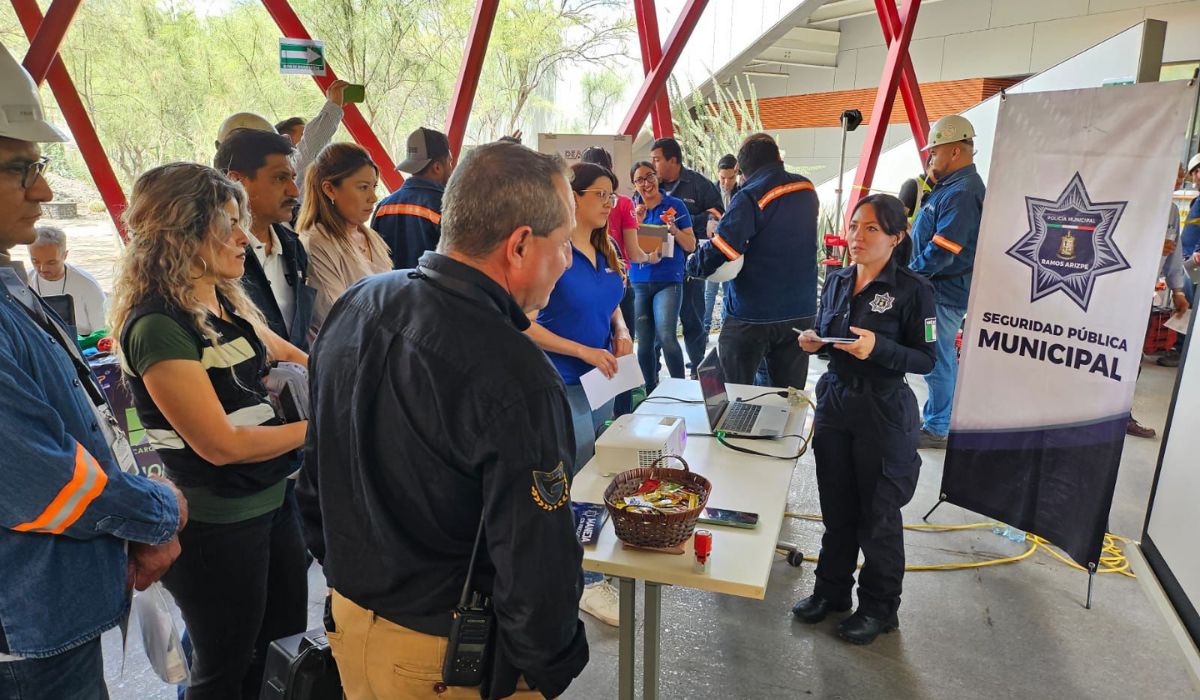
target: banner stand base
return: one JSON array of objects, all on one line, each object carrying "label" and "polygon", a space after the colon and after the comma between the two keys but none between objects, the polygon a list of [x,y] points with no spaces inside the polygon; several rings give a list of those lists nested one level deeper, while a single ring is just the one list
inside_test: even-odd
[{"label": "banner stand base", "polygon": [[930,517],[938,507],[944,503],[947,499],[945,494],[941,494],[938,500],[930,510],[923,517],[923,521],[928,522]]},{"label": "banner stand base", "polygon": [[1086,602],[1085,609],[1092,610],[1093,592],[1093,587],[1097,568],[1097,564],[1089,562],[1088,567],[1088,580]]}]

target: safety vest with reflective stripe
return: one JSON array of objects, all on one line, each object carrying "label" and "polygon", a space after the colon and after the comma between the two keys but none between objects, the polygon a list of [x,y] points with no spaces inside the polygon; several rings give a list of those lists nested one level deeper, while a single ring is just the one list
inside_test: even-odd
[{"label": "safety vest with reflective stripe", "polygon": [[407,269],[416,267],[418,259],[426,250],[436,250],[440,237],[440,229],[443,189],[440,184],[424,178],[414,176],[405,181],[402,187],[382,200],[375,211],[371,226],[382,237],[389,247],[394,269]]}]

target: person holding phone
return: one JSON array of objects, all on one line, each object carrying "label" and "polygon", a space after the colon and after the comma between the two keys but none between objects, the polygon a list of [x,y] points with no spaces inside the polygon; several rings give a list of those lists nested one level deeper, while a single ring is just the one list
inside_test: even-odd
[{"label": "person holding phone", "polygon": [[[904,560],[901,508],[911,499],[917,483],[921,461],[917,452],[921,419],[913,391],[905,383],[905,373],[925,374],[932,369],[936,356],[936,312],[932,282],[907,268],[911,244],[906,232],[908,223],[903,204],[894,195],[876,194],[863,198],[853,210],[847,237],[852,266],[830,272],[824,286],[815,329],[804,330],[798,345],[808,354],[831,348],[829,370],[818,380],[813,441],[820,501],[825,528],[812,595],[796,603],[792,612],[802,623],[817,623],[831,612],[849,611],[859,549],[866,559],[858,579],[859,609],[837,626],[838,636],[855,644],[869,644],[880,634],[897,628]],[[822,338],[857,338],[851,343],[825,343]]]},{"label": "person holding phone", "polygon": [[676,335],[682,301],[685,258],[697,247],[691,218],[683,201],[666,194],[660,189],[654,165],[648,161],[639,161],[633,165],[630,176],[636,190],[633,198],[635,219],[641,224],[666,226],[674,241],[674,253],[664,258],[662,249],[647,254],[645,261],[632,265],[629,275],[635,291],[635,318],[636,334],[641,340],[638,347],[638,359],[646,384],[647,396],[658,384],[657,347],[661,348],[670,375],[675,378],[684,378],[683,352]]}]

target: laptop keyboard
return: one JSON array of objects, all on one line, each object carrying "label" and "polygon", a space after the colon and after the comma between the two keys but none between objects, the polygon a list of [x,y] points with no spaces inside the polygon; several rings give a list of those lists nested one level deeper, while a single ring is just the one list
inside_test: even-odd
[{"label": "laptop keyboard", "polygon": [[734,432],[749,433],[753,427],[761,410],[761,405],[740,402],[736,402],[730,405],[722,424],[722,430],[728,432]]}]

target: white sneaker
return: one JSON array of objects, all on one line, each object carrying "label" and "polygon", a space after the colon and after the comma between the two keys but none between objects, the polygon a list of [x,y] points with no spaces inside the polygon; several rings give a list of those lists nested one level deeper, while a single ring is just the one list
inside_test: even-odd
[{"label": "white sneaker", "polygon": [[619,593],[615,586],[603,580],[596,583],[586,585],[580,601],[580,609],[604,623],[614,627],[619,626]]}]

